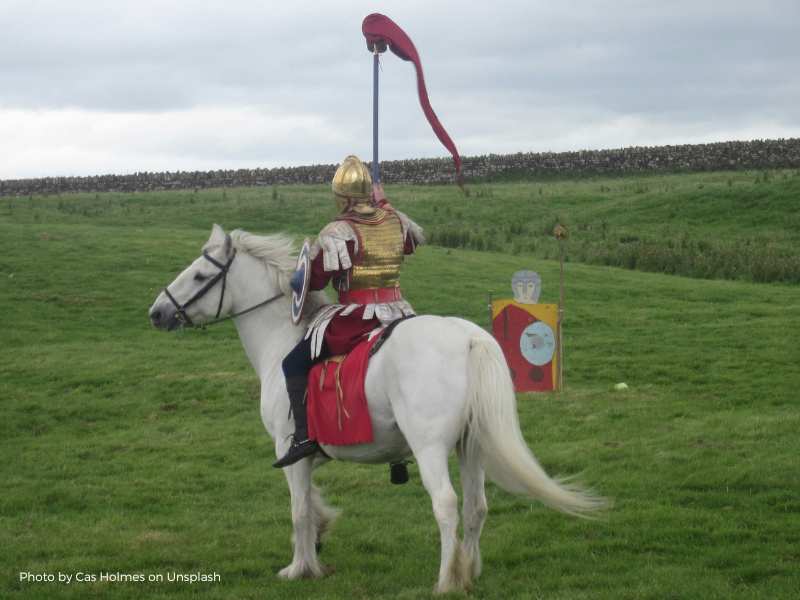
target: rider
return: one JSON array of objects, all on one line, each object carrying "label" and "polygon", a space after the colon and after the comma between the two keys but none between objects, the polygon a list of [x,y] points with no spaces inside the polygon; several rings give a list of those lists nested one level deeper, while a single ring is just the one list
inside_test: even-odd
[{"label": "rider", "polygon": [[[348,353],[374,329],[415,313],[409,303],[403,299],[399,284],[399,274],[404,255],[413,253],[417,245],[424,243],[422,229],[402,213],[394,209],[386,199],[381,184],[373,185],[369,172],[361,160],[352,155],[345,158],[334,175],[332,186],[341,213],[321,231],[311,250],[311,267],[309,290],[321,290],[332,280],[338,295],[338,304],[326,305],[314,315],[305,336],[285,358],[282,365],[295,424],[295,431],[289,451],[272,466],[282,468],[316,452],[319,448],[317,442],[308,438],[305,395],[309,371],[316,360]],[[291,286],[298,292],[302,285],[302,275],[298,272],[293,276]]]}]

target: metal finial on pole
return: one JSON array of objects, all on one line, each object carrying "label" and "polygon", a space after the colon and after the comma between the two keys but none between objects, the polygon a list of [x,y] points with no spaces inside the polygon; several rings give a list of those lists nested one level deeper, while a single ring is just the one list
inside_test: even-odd
[{"label": "metal finial on pole", "polygon": [[379,85],[379,49],[378,44],[375,44],[373,52],[373,155],[371,172],[373,184],[380,183],[378,145]]}]

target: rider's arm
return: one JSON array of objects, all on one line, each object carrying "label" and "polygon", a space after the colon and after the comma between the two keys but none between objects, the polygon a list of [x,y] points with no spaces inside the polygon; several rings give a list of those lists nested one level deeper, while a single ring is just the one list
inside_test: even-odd
[{"label": "rider's arm", "polygon": [[313,260],[311,263],[311,270],[309,282],[309,289],[313,291],[320,290],[325,288],[335,272],[331,271],[325,271],[324,268],[322,253],[319,253]]},{"label": "rider's arm", "polygon": [[416,247],[425,243],[425,239],[423,229],[402,212],[395,209],[396,213],[400,219],[404,236],[404,254],[411,254],[415,251]]},{"label": "rider's arm", "polygon": [[[332,278],[344,276],[347,269],[341,269],[334,271],[326,271],[324,267],[324,263],[321,252],[311,263],[311,272],[309,282],[310,290],[315,291],[324,289]],[[352,260],[355,255],[355,241],[346,242],[348,253]]]},{"label": "rider's arm", "polygon": [[352,261],[357,252],[357,237],[350,225],[343,221],[334,221],[326,226],[320,233],[311,250],[312,261],[311,262],[310,289],[315,290],[323,289],[332,278],[342,275],[352,267]]}]

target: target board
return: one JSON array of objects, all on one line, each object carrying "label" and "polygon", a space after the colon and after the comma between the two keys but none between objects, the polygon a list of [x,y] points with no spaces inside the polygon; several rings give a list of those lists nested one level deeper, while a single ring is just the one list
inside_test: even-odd
[{"label": "target board", "polygon": [[492,300],[492,333],[502,348],[517,392],[542,392],[558,390],[557,366],[558,354],[558,306],[554,304],[535,304],[519,303],[514,300]]}]

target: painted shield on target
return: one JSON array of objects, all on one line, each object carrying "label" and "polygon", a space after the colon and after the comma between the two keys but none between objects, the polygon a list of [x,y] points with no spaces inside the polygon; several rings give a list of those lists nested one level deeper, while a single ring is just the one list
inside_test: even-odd
[{"label": "painted shield on target", "polygon": [[308,291],[310,275],[310,252],[311,250],[309,240],[306,238],[299,253],[295,271],[295,273],[301,272],[303,284],[300,291],[292,290],[291,315],[293,323],[297,325],[301,318],[303,308]]}]

